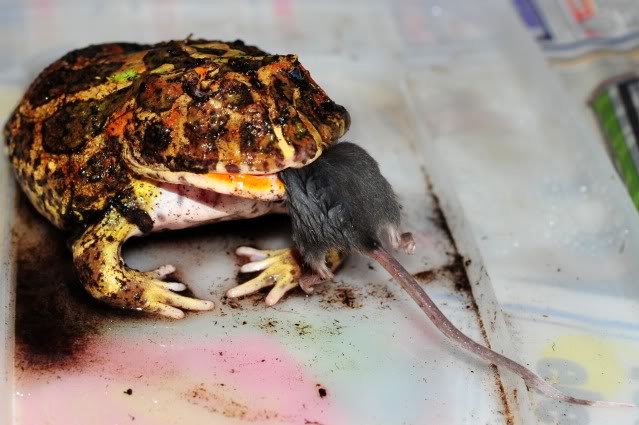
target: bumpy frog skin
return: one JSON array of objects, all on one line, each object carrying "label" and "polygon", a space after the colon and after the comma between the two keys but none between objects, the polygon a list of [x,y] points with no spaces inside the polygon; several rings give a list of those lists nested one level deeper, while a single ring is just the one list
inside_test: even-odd
[{"label": "bumpy frog skin", "polygon": [[[159,230],[178,229],[219,221],[250,218],[274,212],[284,212],[285,188],[276,174],[289,167],[301,167],[311,162],[347,131],[350,119],[345,109],[331,101],[293,55],[270,55],[241,41],[229,42],[198,40],[186,40],[147,45],[124,43],[95,45],[71,52],[45,69],[36,79],[5,126],[5,137],[9,157],[19,184],[36,209],[58,227],[71,233],[73,258],[80,281],[92,296],[116,307],[140,310],[180,319],[184,310],[209,310],[214,303],[175,294],[186,286],[163,280],[175,270],[171,264],[146,273],[126,267],[120,255],[120,247],[128,238]],[[251,260],[241,271],[263,271],[258,277],[228,291],[230,297],[242,296],[268,286],[274,286],[265,301],[271,306],[296,285],[302,270],[291,248],[266,252],[242,246],[236,253]]]}]

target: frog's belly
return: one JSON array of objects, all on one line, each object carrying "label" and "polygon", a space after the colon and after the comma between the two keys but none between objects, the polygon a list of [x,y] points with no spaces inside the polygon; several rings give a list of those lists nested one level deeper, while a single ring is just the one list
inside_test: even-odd
[{"label": "frog's belly", "polygon": [[149,213],[154,223],[153,231],[179,229],[195,226],[218,221],[257,217],[272,212],[284,212],[283,203],[279,202],[262,201],[254,199],[242,198],[230,195],[225,195],[210,191],[186,186],[163,183],[158,183],[159,193]]}]

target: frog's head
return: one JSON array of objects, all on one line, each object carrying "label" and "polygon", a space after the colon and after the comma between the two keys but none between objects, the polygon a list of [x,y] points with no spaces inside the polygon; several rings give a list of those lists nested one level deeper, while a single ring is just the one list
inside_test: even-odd
[{"label": "frog's head", "polygon": [[192,44],[183,46],[192,62],[182,59],[179,67],[164,63],[140,76],[137,86],[135,109],[129,107],[130,115],[125,134],[127,154],[136,164],[149,170],[206,174],[221,173],[261,175],[273,174],[290,167],[299,168],[315,160],[327,146],[334,144],[348,129],[351,120],[345,108],[333,102],[311,77],[295,55],[269,55],[248,46],[216,43],[215,46]]}]

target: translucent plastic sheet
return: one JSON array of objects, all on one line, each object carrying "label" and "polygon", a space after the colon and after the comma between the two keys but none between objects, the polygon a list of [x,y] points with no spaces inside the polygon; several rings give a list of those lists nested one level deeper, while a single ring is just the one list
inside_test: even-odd
[{"label": "translucent plastic sheet", "polygon": [[[584,124],[584,116],[575,111],[506,2],[306,2],[284,1],[219,3],[203,2],[23,2],[3,6],[0,112],[6,117],[28,83],[46,65],[70,49],[108,40],[151,42],[187,36],[243,40],[273,52],[296,52],[319,84],[352,114],[353,125],[347,137],[365,147],[377,158],[404,205],[404,227],[416,234],[418,254],[399,258],[418,277],[447,315],[467,334],[519,360],[572,394],[630,401],[636,392],[637,289],[633,282],[638,238],[636,218],[620,183]],[[234,248],[247,243],[263,247],[287,245],[287,220],[270,217],[148,237],[130,243],[123,254],[131,266],[146,270],[170,262],[197,296],[213,299],[218,309],[174,322],[112,312],[94,303],[75,286],[64,239],[19,198],[1,217],[16,236],[13,251],[4,249],[4,312],[7,336],[4,423],[200,423],[441,424],[514,423],[633,423],[636,412],[566,407],[527,393],[520,380],[465,355],[444,340],[381,269],[360,258],[351,258],[335,281],[310,298],[297,291],[274,308],[266,308],[258,296],[231,303],[221,295],[238,280]],[[3,165],[4,199],[14,199],[14,188]],[[451,240],[440,212],[444,212],[455,242]],[[18,334],[14,364],[12,329]],[[441,204],[436,203],[429,188],[429,178]]]}]

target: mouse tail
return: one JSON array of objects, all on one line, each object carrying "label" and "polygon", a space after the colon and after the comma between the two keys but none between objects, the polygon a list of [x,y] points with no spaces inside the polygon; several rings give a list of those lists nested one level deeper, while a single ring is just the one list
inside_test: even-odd
[{"label": "mouse tail", "polygon": [[418,283],[391,254],[386,251],[380,244],[366,254],[384,267],[420,307],[437,328],[448,338],[466,350],[497,366],[506,368],[523,378],[527,385],[536,389],[543,394],[551,398],[568,403],[581,405],[603,407],[638,407],[630,403],[605,401],[596,401],[576,398],[563,393],[526,367],[482,345],[477,343],[457,329],[453,323],[447,318]]}]

